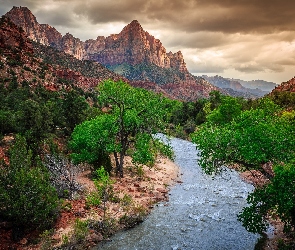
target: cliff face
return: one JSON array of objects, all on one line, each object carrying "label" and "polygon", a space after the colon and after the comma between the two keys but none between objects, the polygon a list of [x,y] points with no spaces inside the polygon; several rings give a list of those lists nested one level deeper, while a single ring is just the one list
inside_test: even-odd
[{"label": "cliff face", "polygon": [[[0,31],[0,48],[7,49],[5,48],[10,47],[22,52],[23,55],[25,52],[32,53],[33,53],[33,48],[32,44],[27,38],[27,37],[23,31],[17,27],[12,23],[11,22],[9,18],[3,17],[0,21],[1,28]],[[10,54],[8,50],[5,52]]]},{"label": "cliff face", "polygon": [[74,56],[78,59],[82,59],[85,55],[84,47],[84,43],[79,39],[74,37],[68,33],[64,36],[60,33],[53,27],[47,24],[39,24],[36,19],[36,18],[32,13],[27,7],[13,7],[10,11],[5,14],[5,16],[9,17],[17,26],[22,27],[28,37],[34,41],[38,42],[44,45],[51,46],[61,51],[64,51],[69,54]]},{"label": "cliff face", "polygon": [[118,34],[109,36],[105,40],[100,42],[99,47],[100,48],[96,53],[88,54],[91,59],[102,63],[106,65],[114,65],[126,63],[132,65],[136,65],[142,63],[153,64],[163,68],[172,68],[183,72],[187,72],[186,64],[180,51],[174,54],[172,52],[166,53],[166,50],[159,39],[156,39],[143,29],[137,20],[134,20],[128,25]]},{"label": "cliff face", "polygon": [[[181,99],[192,101],[199,97],[208,97],[209,92],[217,88],[208,83],[203,84],[201,80],[194,77],[187,69],[182,53],[179,50],[177,53],[167,52],[161,41],[143,30],[139,22],[135,20],[129,24],[118,34],[114,34],[107,37],[100,36],[95,39],[89,39],[84,42],[68,33],[63,36],[53,27],[47,24],[39,24],[34,16],[28,8],[24,7],[13,7],[6,15],[17,25],[23,28],[28,37],[33,40],[47,46],[51,46],[72,56],[80,60],[89,60],[98,62],[108,67],[115,72],[132,81],[139,81],[141,85],[144,82],[151,86],[152,82],[162,86],[168,84],[164,87],[166,91],[177,96],[184,96]],[[181,95],[177,90],[179,88]]]},{"label": "cliff face", "polygon": [[125,63],[133,65],[139,64],[143,62],[154,64],[160,67],[167,68],[171,68],[186,72],[187,70],[183,57],[180,51],[174,54],[171,52],[167,53],[160,40],[155,38],[142,28],[138,21],[134,20],[128,25],[118,34],[114,34],[107,37],[99,36],[96,40],[90,39],[84,42],[68,33],[64,37],[53,27],[47,24],[39,24],[36,19],[36,18],[27,7],[13,7],[6,15],[17,25],[23,28],[30,39],[45,45],[49,45],[76,57],[78,59],[91,59],[106,65],[115,65]]}]

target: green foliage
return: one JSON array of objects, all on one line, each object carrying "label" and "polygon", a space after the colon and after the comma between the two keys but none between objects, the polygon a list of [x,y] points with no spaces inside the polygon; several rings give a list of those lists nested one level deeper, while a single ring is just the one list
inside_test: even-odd
[{"label": "green foliage", "polygon": [[[73,151],[72,158],[77,162],[86,161],[90,163],[94,163],[103,156],[114,152],[116,163],[116,173],[123,177],[123,161],[128,149],[132,146],[136,147],[136,161],[142,163],[153,162],[155,154],[150,152],[153,144],[149,142],[153,139],[151,135],[162,130],[169,115],[170,102],[161,96],[145,90],[134,88],[121,81],[115,82],[110,80],[104,82],[99,85],[99,93],[98,100],[101,106],[107,108],[109,112],[78,125],[73,131],[70,146]],[[142,148],[137,148],[136,145]]]},{"label": "green foliage", "polygon": [[266,230],[267,224],[267,217],[270,211],[275,212],[279,217],[285,224],[285,230],[289,232],[291,228],[295,229],[295,166],[292,164],[288,164],[286,165],[279,165],[274,168],[275,175],[271,182],[265,186],[261,188],[256,189],[253,193],[248,196],[247,200],[250,206],[243,209],[242,213],[239,215],[239,219],[243,224],[248,231],[255,233],[261,233]]},{"label": "green foliage", "polygon": [[225,124],[231,121],[241,113],[242,105],[239,103],[237,98],[235,98],[228,96],[221,96],[219,102],[220,100],[220,105],[207,115],[207,120],[211,123],[219,125],[224,124]]},{"label": "green foliage", "polygon": [[[86,162],[93,164],[97,168],[102,165],[107,166],[107,170],[110,171],[110,165],[108,153],[119,150],[121,148],[117,148],[114,136],[118,130],[117,124],[113,116],[107,114],[99,116],[89,121],[86,121],[76,126],[71,136],[72,138],[69,145],[73,152],[71,155],[71,157],[75,163]],[[108,163],[105,165],[101,163]]]},{"label": "green foliage", "polygon": [[66,119],[66,125],[69,129],[70,134],[72,132],[76,125],[82,122],[86,119],[87,115],[86,111],[88,110],[89,106],[89,105],[83,96],[82,96],[77,92],[73,90],[66,94],[63,103],[64,114]]},{"label": "green foliage", "polygon": [[88,221],[83,221],[79,219],[76,219],[74,224],[74,228],[73,237],[77,243],[84,241],[88,233]]},{"label": "green foliage", "polygon": [[130,65],[125,63],[123,64],[108,66],[108,68],[117,73],[129,79],[134,80],[139,80],[144,81],[148,80],[152,82],[154,82],[161,85],[174,82],[179,80],[179,79],[183,80],[185,79],[185,75],[184,73],[179,71],[179,70],[169,68],[163,68],[153,64],[146,63],[142,63],[135,65]]},{"label": "green foliage", "polygon": [[53,247],[53,241],[52,237],[53,231],[51,230],[45,230],[40,236],[41,240],[41,244],[40,249],[43,250],[51,250]]},{"label": "green foliage", "polygon": [[94,183],[97,189],[99,196],[103,202],[106,202],[110,200],[115,199],[115,195],[113,189],[113,187],[114,181],[111,180],[109,175],[107,171],[105,171],[104,167],[100,167],[102,168],[96,170],[97,179],[94,179]]},{"label": "green foliage", "polygon": [[247,168],[259,168],[261,164],[271,161],[276,162],[282,161],[285,162],[293,158],[294,154],[295,138],[293,126],[284,118],[277,115],[275,106],[270,102],[266,101],[262,103],[263,108],[253,109],[247,111],[243,111],[240,115],[230,122],[222,126],[218,126],[207,123],[202,126],[192,135],[192,139],[200,150],[201,159],[200,164],[206,173],[211,173],[219,170],[222,165],[237,163],[241,164]]},{"label": "green foliage", "polygon": [[3,166],[5,171],[1,171],[0,178],[0,215],[10,221],[12,221],[15,227],[24,228],[32,228],[37,227],[44,228],[51,224],[55,218],[58,206],[58,199],[55,189],[50,185],[49,176],[48,174],[42,166],[31,167],[31,154],[26,149],[26,145],[25,140],[21,137],[17,137],[15,146],[11,150],[10,166]]},{"label": "green foliage", "polygon": [[278,105],[285,108],[290,108],[294,109],[295,107],[295,94],[294,92],[286,91],[274,91],[269,97]]},{"label": "green foliage", "polygon": [[96,170],[96,174],[97,178],[95,180],[94,178],[94,183],[97,190],[94,192],[88,195],[86,199],[86,202],[88,206],[98,206],[102,203],[103,203],[104,215],[106,211],[106,202],[110,201],[117,200],[117,199],[113,190],[113,186],[114,182],[111,180],[107,171],[105,171],[104,167],[102,167]]},{"label": "green foliage", "polygon": [[101,203],[101,198],[98,192],[93,192],[89,194],[88,194],[86,198],[86,206],[88,207],[93,206],[98,207]]},{"label": "green foliage", "polygon": [[147,210],[143,206],[135,204],[130,195],[124,195],[124,196],[120,201],[120,203],[123,207],[123,211],[126,213],[120,217],[119,222],[120,224],[124,225],[125,228],[131,228],[142,222],[145,218],[147,214]]},{"label": "green foliage", "polygon": [[151,135],[147,134],[138,134],[136,139],[135,148],[136,149],[132,156],[132,159],[134,163],[139,163],[144,164],[149,166],[153,166],[155,161],[155,153],[152,149],[151,151],[152,145],[151,146],[152,142],[153,139]]},{"label": "green foliage", "polygon": [[200,99],[195,102],[175,102],[173,106],[172,113],[170,120],[170,122],[174,125],[171,129],[170,131],[174,136],[182,138],[187,138],[187,135],[193,132],[194,132],[196,125],[198,125],[204,123],[206,119],[206,116],[205,107],[207,103],[210,105],[209,101],[204,99]]},{"label": "green foliage", "polygon": [[[32,149],[34,154],[39,154],[38,150],[43,140],[48,138],[55,134],[59,136],[64,136],[65,133],[71,133],[75,126],[83,121],[88,117],[87,110],[89,110],[89,105],[85,98],[86,95],[83,91],[76,88],[70,91],[60,90],[62,91],[55,92],[45,89],[45,87],[39,84],[33,87],[29,86],[28,82],[23,81],[21,85],[17,82],[16,76],[13,76],[7,80],[9,84],[0,84],[0,133],[4,134],[13,133],[19,133],[26,137],[27,142]],[[93,110],[91,115],[97,111]]]},{"label": "green foliage", "polygon": [[16,126],[15,118],[13,113],[11,111],[5,110],[0,110],[0,133],[5,134],[15,130]]},{"label": "green foliage", "polygon": [[[271,213],[275,213],[285,224],[285,229],[289,230],[295,227],[295,166],[291,163],[294,158],[295,138],[293,117],[292,113],[281,112],[280,108],[268,98],[264,98],[255,103],[256,109],[252,109],[244,111],[240,111],[233,117],[221,115],[234,108],[226,105],[226,112],[221,112],[224,105],[224,98],[220,98],[221,104],[208,115],[208,122],[199,127],[196,132],[192,135],[192,139],[200,150],[200,164],[204,171],[209,174],[217,172],[221,170],[223,165],[235,163],[242,165],[248,169],[259,169],[270,181],[267,185],[258,188],[248,196],[247,201],[250,205],[244,208],[242,212],[238,217],[248,231],[262,234],[266,229],[268,225],[267,218]],[[278,165],[274,169],[274,177],[267,172],[260,166],[270,162]],[[233,100],[229,98],[230,103],[234,106]]]}]

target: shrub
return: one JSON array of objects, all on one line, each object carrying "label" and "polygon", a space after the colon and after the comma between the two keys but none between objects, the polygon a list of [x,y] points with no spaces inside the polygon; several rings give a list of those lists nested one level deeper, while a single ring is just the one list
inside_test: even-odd
[{"label": "shrub", "polygon": [[30,151],[27,151],[25,139],[21,137],[17,136],[16,142],[11,151],[10,166],[2,164],[3,171],[0,174],[0,216],[12,222],[14,229],[14,234],[20,232],[20,238],[22,235],[22,230],[34,228],[46,228],[51,224],[57,215],[58,199],[55,189],[50,184],[48,172],[41,166],[31,167],[31,156]]}]

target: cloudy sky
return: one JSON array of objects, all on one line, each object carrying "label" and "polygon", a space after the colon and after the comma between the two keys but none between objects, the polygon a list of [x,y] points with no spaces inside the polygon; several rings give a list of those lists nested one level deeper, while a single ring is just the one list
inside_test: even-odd
[{"label": "cloudy sky", "polygon": [[120,32],[122,28],[135,19],[139,21],[144,29],[154,36],[160,39],[167,51],[176,52],[181,49],[190,72],[196,75],[219,75],[226,77],[247,80],[261,79],[278,83],[291,79],[295,74],[295,0],[289,0],[50,0],[0,0],[0,15],[4,14],[14,6],[27,6],[37,18],[39,23],[47,23],[54,27],[63,34],[68,32],[84,41],[84,40],[102,35],[106,36]]}]

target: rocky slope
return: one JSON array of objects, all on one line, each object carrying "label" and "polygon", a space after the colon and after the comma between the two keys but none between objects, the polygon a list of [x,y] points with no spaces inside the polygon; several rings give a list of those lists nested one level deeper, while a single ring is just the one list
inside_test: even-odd
[{"label": "rocky slope", "polygon": [[121,80],[126,81],[128,80],[105,68],[100,64],[93,62],[79,60],[63,52],[62,53],[51,47],[42,45],[34,42],[28,38],[25,32],[14,24],[8,17],[3,16],[0,20],[0,74],[2,82],[6,85],[15,80],[19,84],[28,84],[32,87],[41,84],[48,89],[55,90],[66,89],[74,87],[79,87],[87,91],[91,91],[95,87],[103,80],[112,79],[116,81]]},{"label": "rocky slope", "polygon": [[13,7],[6,15],[17,25],[23,28],[28,37],[33,40],[47,46],[51,46],[58,50],[71,55],[80,60],[92,60],[103,64],[113,71],[142,86],[145,81],[147,89],[154,84],[160,85],[161,91],[168,92],[174,98],[191,101],[201,97],[208,97],[209,91],[219,89],[201,79],[195,78],[187,69],[182,53],[179,50],[177,53],[167,52],[160,40],[155,38],[143,29],[138,21],[134,20],[128,25],[118,34],[114,34],[107,37],[98,36],[96,40],[90,39],[84,42],[68,33],[63,36],[53,27],[47,24],[39,24],[34,16],[28,8],[24,7]]},{"label": "rocky slope", "polygon": [[293,77],[293,78],[286,82],[284,82],[279,85],[272,90],[271,94],[273,94],[275,92],[295,92],[295,77]]}]

